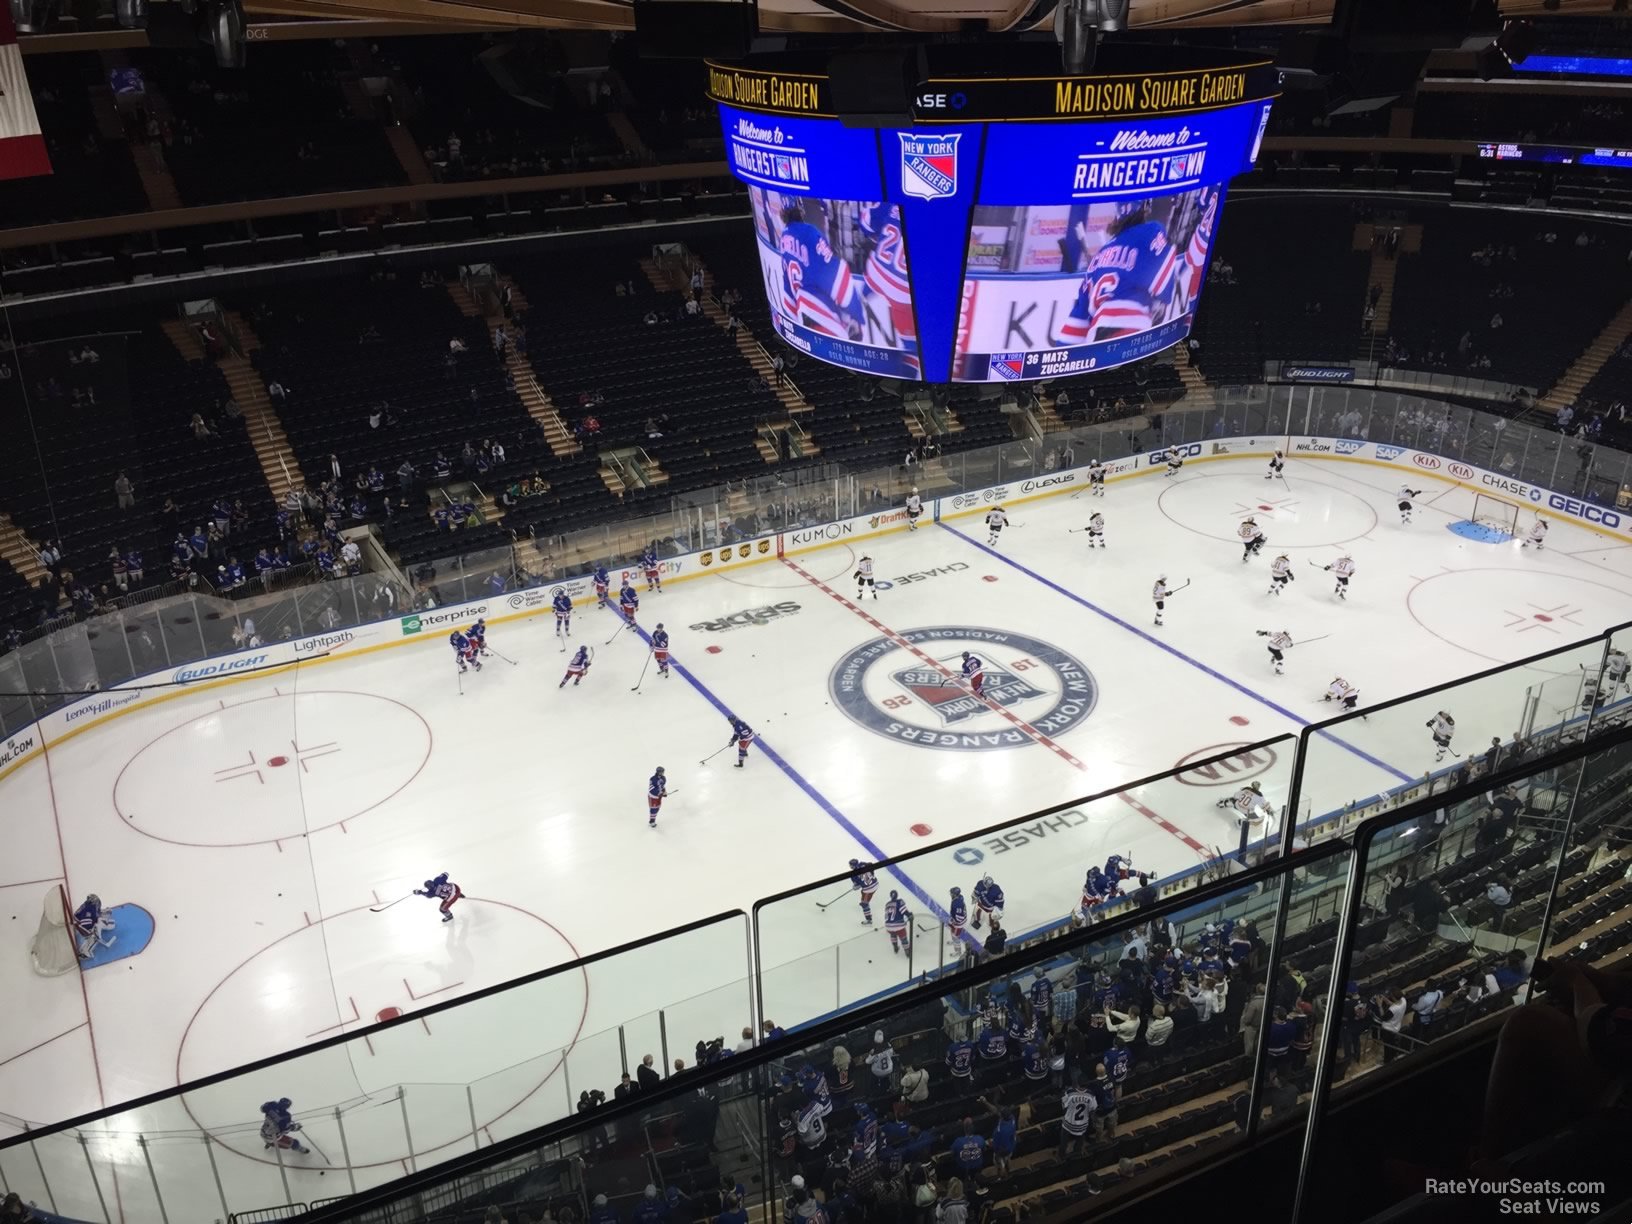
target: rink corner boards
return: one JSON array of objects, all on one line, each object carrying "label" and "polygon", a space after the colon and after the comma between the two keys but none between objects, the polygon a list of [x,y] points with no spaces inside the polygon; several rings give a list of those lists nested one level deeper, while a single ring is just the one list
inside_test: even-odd
[{"label": "rink corner boards", "polygon": [[[497,625],[549,615],[556,592],[565,590],[577,608],[595,599],[590,575],[580,575],[528,589],[211,658],[134,678],[121,687],[98,691],[51,712],[0,743],[0,780],[48,749],[116,718],[185,696],[401,646],[443,641],[449,629],[480,616]],[[1236,458],[1263,459],[1279,450],[1292,459],[1357,463],[1395,471],[1403,481],[1427,478],[1508,501],[1536,514],[1587,529],[1619,543],[1632,542],[1632,516],[1425,451],[1355,439],[1273,435],[1207,439],[1104,460],[1108,482],[1122,482],[1162,470],[1174,452],[1188,464]],[[666,583],[679,582],[907,530],[906,510],[894,508],[723,545],[667,559],[662,563]],[[997,504],[1013,507],[1088,488],[1088,466],[1077,466],[1009,483],[931,499],[930,522],[978,516]],[[633,567],[613,571],[618,581],[639,576]],[[142,687],[169,686],[161,692]]]}]

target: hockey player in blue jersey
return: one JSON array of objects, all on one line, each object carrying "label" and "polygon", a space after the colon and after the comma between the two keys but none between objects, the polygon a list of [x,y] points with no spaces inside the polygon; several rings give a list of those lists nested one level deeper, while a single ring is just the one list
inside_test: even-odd
[{"label": "hockey player in blue jersey", "polygon": [[657,824],[657,819],[662,800],[667,796],[665,768],[660,765],[655,770],[648,783],[649,827],[655,828]]},{"label": "hockey player in blue jersey", "polygon": [[898,954],[908,948],[908,925],[912,917],[905,903],[900,898],[897,890],[891,890],[889,899],[884,908],[884,928],[890,939],[893,952]]},{"label": "hockey player in blue jersey", "polygon": [[892,327],[903,348],[913,348],[916,338],[906,254],[898,204],[862,204],[858,206],[857,227],[867,241],[868,252],[863,280],[868,294],[882,300],[886,307]]},{"label": "hockey player in blue jersey", "polygon": [[858,339],[861,335],[858,289],[847,264],[834,250],[821,230],[806,220],[803,204],[789,199],[783,210],[783,229],[778,242],[783,270],[782,314],[814,330],[841,338]]},{"label": "hockey player in blue jersey", "polygon": [[1093,343],[1146,331],[1153,327],[1153,309],[1171,289],[1178,259],[1163,224],[1150,218],[1149,200],[1119,202],[1106,242],[1089,260],[1078,295],[1058,340],[1062,347]]},{"label": "hockey player in blue jersey", "polygon": [[558,590],[555,594],[552,601],[556,625],[556,634],[563,638],[571,635],[570,624],[573,603],[564,590]]},{"label": "hockey player in blue jersey", "polygon": [[485,638],[486,630],[485,619],[478,618],[466,631],[466,637],[474,647],[477,653],[484,656],[488,655]]},{"label": "hockey player in blue jersey", "polygon": [[608,593],[610,586],[610,578],[607,568],[602,564],[598,564],[593,573],[592,579],[597,599],[597,607],[607,607]]},{"label": "hockey player in blue jersey", "polygon": [[995,883],[989,875],[985,875],[976,883],[973,893],[976,910],[973,926],[977,930],[981,928],[983,917],[991,918],[994,913],[1000,914],[1003,908],[1004,895],[1000,886]]},{"label": "hockey player in blue jersey", "polygon": [[948,910],[950,935],[955,940],[961,938],[968,917],[966,901],[959,887],[951,887]]},{"label": "hockey player in blue jersey", "polygon": [[99,897],[95,894],[88,894],[84,902],[74,911],[73,918],[74,935],[77,955],[82,959],[90,957],[100,947],[111,947],[116,940],[116,936],[107,933],[114,929],[114,920],[105,910]]},{"label": "hockey player in blue jersey", "polygon": [[731,716],[732,733],[727,745],[728,748],[734,742],[737,747],[737,760],[734,767],[743,768],[747,758],[750,745],[755,737],[755,733],[745,721],[735,716]]},{"label": "hockey player in blue jersey", "polygon": [[449,642],[455,652],[459,673],[467,672],[467,667],[472,667],[479,672],[482,666],[477,656],[477,648],[463,632],[455,630],[449,634]]},{"label": "hockey player in blue jersey", "polygon": [[645,578],[647,592],[661,592],[660,562],[658,553],[654,547],[648,547],[641,557],[641,568]]},{"label": "hockey player in blue jersey", "polygon": [[619,593],[619,606],[625,619],[625,624],[634,624],[639,605],[639,597],[632,586],[626,580]]},{"label": "hockey player in blue jersey", "polygon": [[864,924],[873,925],[871,903],[878,887],[877,877],[874,868],[858,859],[852,859],[849,864],[852,869],[851,881],[853,889],[861,893],[860,904]]},{"label": "hockey player in blue jersey", "polygon": [[657,663],[660,676],[667,679],[670,675],[670,637],[660,621],[651,636],[651,646],[653,657]]},{"label": "hockey player in blue jersey", "polygon": [[580,684],[591,664],[591,658],[588,646],[581,645],[577,650],[569,662],[568,667],[557,689],[564,688],[570,679],[575,686]]},{"label": "hockey player in blue jersey", "polygon": [[288,1097],[266,1102],[260,1107],[263,1117],[260,1133],[265,1148],[278,1148],[306,1155],[310,1151],[293,1136],[302,1129],[302,1124],[293,1119],[291,1108],[292,1102]]},{"label": "hockey player in blue jersey", "polygon": [[464,896],[458,885],[450,881],[448,872],[444,872],[424,882],[424,888],[413,890],[414,895],[420,895],[439,902],[439,907],[444,923],[452,921],[451,907]]}]

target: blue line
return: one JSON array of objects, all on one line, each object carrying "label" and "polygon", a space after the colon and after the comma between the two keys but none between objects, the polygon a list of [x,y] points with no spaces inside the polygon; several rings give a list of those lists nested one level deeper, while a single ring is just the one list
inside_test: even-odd
[{"label": "blue line", "polygon": [[[763,754],[866,851],[872,864],[881,864],[890,857],[886,854],[777,752],[771,746],[763,736],[755,736]],[[950,916],[923,889],[897,866],[890,865],[884,868],[895,877],[945,925],[951,925]],[[707,701],[723,716],[729,720],[732,716],[731,711],[703,682],[671,656],[671,666]],[[630,624],[630,628],[651,648],[651,637],[637,624]],[[980,944],[966,931],[961,938],[979,951]]]},{"label": "blue line", "polygon": [[[1091,611],[1150,644],[1157,647],[1250,698],[1263,704],[1300,726],[1311,726],[1312,722],[1297,715],[1264,696],[1193,658],[1169,644],[1147,633],[1064,587],[941,521],[939,526],[970,545],[1003,562],[1057,593]],[[1413,777],[1326,731],[1317,731],[1318,734],[1404,782],[1416,782]]]}]

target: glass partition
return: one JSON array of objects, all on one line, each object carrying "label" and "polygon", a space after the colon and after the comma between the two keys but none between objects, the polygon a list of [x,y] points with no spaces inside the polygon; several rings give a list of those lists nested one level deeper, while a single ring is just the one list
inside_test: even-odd
[{"label": "glass partition", "polygon": [[[1085,876],[1117,872],[1116,886],[1132,894],[1145,872],[1159,896],[1196,886],[1207,867],[1240,855],[1243,864],[1275,840],[1288,817],[1296,741],[1289,736],[1211,755],[1179,771],[1057,806],[1029,817],[874,865],[878,891],[869,898],[870,925],[860,889],[849,876],[828,879],[756,904],[754,918],[762,1013],[786,1027],[813,1021],[982,955],[996,917],[1010,943],[1047,938],[1118,911],[1114,890],[1102,883],[1095,894]],[[912,912],[902,940],[893,943],[884,927],[884,905],[897,892]],[[990,908],[982,903],[988,876],[1003,898]],[[953,923],[954,888],[964,905],[964,921]],[[1244,788],[1256,784],[1259,792],[1236,803]]]},{"label": "glass partition", "polygon": [[[335,1012],[334,1041],[208,1079],[0,1151],[0,1175],[25,1199],[77,1220],[125,1219],[128,1224],[221,1216],[366,1189],[601,1106],[649,1052],[661,1077],[675,1072],[674,1057],[690,1066],[696,1042],[706,1047],[752,1023],[746,916],[735,912],[650,942],[557,967],[502,989],[399,1015],[361,1015],[351,997],[324,995],[295,1006],[287,1020],[306,1027]],[[295,1039],[267,1018],[281,1009],[249,1005],[217,1018],[235,1026],[239,1050],[258,1034],[271,1056]],[[332,932],[307,950],[330,961],[305,971],[304,980],[329,975],[339,990],[356,989],[360,969],[348,966],[346,933]],[[286,1147],[263,1141],[259,1105],[284,1098],[297,1126]],[[212,1018],[202,1012],[190,1030],[178,1068],[184,1079],[219,1069],[188,1048],[207,1038]],[[381,945],[378,917],[368,924],[367,955],[390,961],[390,935]]]}]

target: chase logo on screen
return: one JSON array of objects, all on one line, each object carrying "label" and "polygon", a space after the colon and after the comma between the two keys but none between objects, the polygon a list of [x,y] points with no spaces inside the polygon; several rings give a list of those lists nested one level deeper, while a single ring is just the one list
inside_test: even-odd
[{"label": "chase logo on screen", "polygon": [[[1099,692],[1096,679],[1079,659],[1043,640],[1007,631],[967,626],[938,626],[872,639],[839,660],[828,679],[834,705],[865,729],[905,745],[966,752],[999,751],[1036,744],[1038,735],[1055,738],[1080,725],[1094,710]],[[962,652],[966,650],[983,660],[983,695],[976,697],[961,676]],[[1030,730],[1015,725],[1021,719]]]},{"label": "chase logo on screen", "polygon": [[957,193],[958,163],[958,147],[962,133],[930,135],[899,132],[902,156],[902,190],[906,195],[928,200],[950,198]]}]

